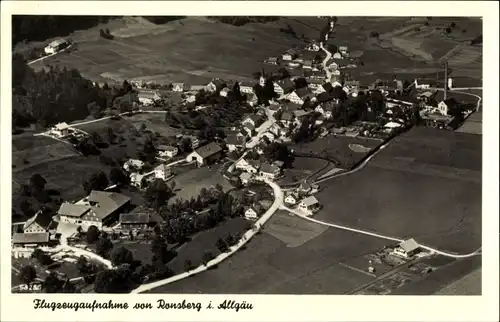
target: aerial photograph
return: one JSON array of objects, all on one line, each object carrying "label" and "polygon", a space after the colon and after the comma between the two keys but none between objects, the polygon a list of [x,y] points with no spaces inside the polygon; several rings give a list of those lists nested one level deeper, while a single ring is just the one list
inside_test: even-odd
[{"label": "aerial photograph", "polygon": [[482,144],[483,22],[481,17],[285,16],[106,16],[12,15],[12,148],[11,293],[260,294],[339,295],[482,295]]}]

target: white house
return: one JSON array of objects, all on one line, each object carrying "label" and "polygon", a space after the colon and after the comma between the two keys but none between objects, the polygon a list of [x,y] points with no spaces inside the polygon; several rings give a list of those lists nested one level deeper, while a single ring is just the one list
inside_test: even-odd
[{"label": "white house", "polygon": [[246,161],[245,159],[241,159],[235,164],[236,169],[241,169],[239,170],[245,171],[249,173],[257,173],[260,167],[260,163],[259,165],[258,161],[252,161],[254,160]]},{"label": "white house", "polygon": [[221,147],[214,142],[208,144],[198,148],[186,157],[186,161],[189,162],[196,161],[199,167],[208,164],[218,161],[221,156],[222,152]]},{"label": "white house", "polygon": [[257,217],[257,213],[254,209],[250,207],[251,208],[248,208],[245,212],[245,218],[250,219],[256,219]]},{"label": "white house", "polygon": [[185,89],[185,87],[184,83],[173,83],[172,86],[172,91],[177,92],[183,92]]},{"label": "white house", "polygon": [[144,91],[139,91],[138,95],[138,99],[141,104],[145,106],[153,105],[156,102],[162,99],[161,98],[161,97],[157,91],[146,91],[142,90]]},{"label": "white house", "polygon": [[61,138],[66,136],[69,135],[69,130],[70,126],[65,122],[64,122],[56,124],[53,128],[52,127],[51,133],[56,136]]},{"label": "white house", "polygon": [[442,102],[438,103],[438,110],[440,114],[444,115],[448,115],[448,106],[444,101],[440,101]]},{"label": "white house", "polygon": [[230,91],[230,89],[226,87],[227,88],[223,88],[220,92],[220,94],[219,92],[220,96],[225,97],[227,97]]},{"label": "white house", "polygon": [[344,54],[348,52],[348,47],[346,46],[340,46],[339,45],[338,50],[341,54]]},{"label": "white house", "polygon": [[130,174],[130,179],[131,185],[135,186],[136,187],[141,187],[142,181],[145,176],[142,174],[135,172]]},{"label": "white house", "polygon": [[262,76],[260,76],[259,81],[259,85],[262,87],[266,86],[265,85],[266,79]]},{"label": "white house", "polygon": [[398,247],[397,247],[393,250],[393,254],[404,258],[409,258],[419,252],[420,248],[420,247],[416,241],[412,238],[411,238],[400,243]]},{"label": "white house", "polygon": [[340,70],[334,70],[330,73],[334,76],[340,76],[341,74]]},{"label": "white house", "polygon": [[140,170],[143,168],[144,164],[144,162],[140,160],[136,159],[130,159],[126,161],[123,166],[124,170],[131,172]]},{"label": "white house", "polygon": [[297,202],[296,198],[291,194],[290,194],[285,197],[284,202],[289,205],[295,205]]},{"label": "white house", "polygon": [[275,140],[275,135],[273,133],[269,132],[265,132],[263,135],[263,137],[267,137],[268,138],[270,142],[274,142]]},{"label": "white house", "polygon": [[315,210],[319,208],[319,201],[313,196],[309,196],[301,201],[298,206],[299,209],[305,212],[309,215],[311,215]]},{"label": "white house", "polygon": [[328,82],[327,83],[323,83],[317,87],[315,91],[313,92],[316,94],[320,94],[326,92],[330,92],[333,88],[332,84]]},{"label": "white house", "polygon": [[264,163],[260,168],[260,175],[263,177],[270,179],[274,179],[278,177],[280,173],[280,169],[277,166],[266,163]]},{"label": "white house", "polygon": [[53,54],[64,48],[69,46],[69,42],[66,40],[61,38],[55,40],[50,43],[44,48],[44,52],[47,54]]},{"label": "white house", "polygon": [[339,67],[337,63],[333,61],[328,64],[328,68],[331,70],[337,70]]},{"label": "white house", "polygon": [[270,132],[274,134],[274,135],[278,137],[281,136],[284,132],[280,126],[276,123],[274,123],[269,129]]},{"label": "white house", "polygon": [[243,185],[247,185],[250,181],[252,177],[252,174],[247,172],[243,172],[242,174],[241,172],[240,178],[241,182]]},{"label": "white house", "polygon": [[306,50],[310,51],[314,51],[316,52],[320,50],[320,49],[319,45],[315,43],[312,43],[306,46]]},{"label": "white house", "polygon": [[342,57],[341,53],[337,52],[333,54],[333,59],[342,59]]},{"label": "white house", "polygon": [[157,148],[159,157],[166,157],[171,158],[177,155],[178,153],[178,148],[173,146],[159,145]]},{"label": "white house", "polygon": [[254,92],[253,84],[248,82],[243,82],[239,83],[240,88],[240,92],[242,93],[249,94],[253,94]]},{"label": "white house", "polygon": [[161,164],[154,169],[154,172],[155,178],[163,180],[167,180],[171,175],[171,170],[167,165],[163,164]]}]

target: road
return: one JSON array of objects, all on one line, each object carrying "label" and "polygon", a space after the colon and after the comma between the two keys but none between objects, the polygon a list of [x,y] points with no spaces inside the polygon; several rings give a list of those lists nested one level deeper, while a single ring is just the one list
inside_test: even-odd
[{"label": "road", "polygon": [[265,111],[268,119],[257,129],[257,135],[253,137],[252,138],[251,140],[247,142],[245,146],[247,149],[251,149],[257,145],[262,137],[276,121],[273,115],[269,108],[264,108]]},{"label": "road", "polygon": [[205,271],[214,266],[217,265],[235,253],[250,240],[280,207],[283,203],[284,197],[283,193],[277,184],[265,178],[257,178],[272,187],[275,199],[270,208],[257,220],[255,224],[256,229],[253,229],[246,232],[236,245],[232,246],[228,252],[221,254],[209,262],[205,265],[202,265],[190,271],[179,274],[166,279],[142,285],[132,291],[134,294],[146,292],[158,287],[169,284],[200,273]]},{"label": "road", "polygon": [[[463,90],[469,90],[478,89],[482,89],[482,87],[473,87],[469,88],[454,88],[449,90],[450,92],[455,93],[472,96],[478,99],[476,106],[476,112],[479,111],[481,105],[482,99],[482,97],[478,95],[471,93],[467,92],[463,92]],[[431,88],[432,90],[443,91],[445,90],[442,88]]]},{"label": "road", "polygon": [[322,61],[323,68],[325,71],[327,75],[327,82],[331,82],[332,73],[331,72],[327,66],[327,62],[331,59],[332,55],[323,45],[323,42],[320,42],[320,47],[327,55],[323,62]]},{"label": "road", "polygon": [[72,47],[72,44],[69,45],[69,46],[55,53],[39,58],[34,60],[27,63],[27,65],[30,65],[39,61],[41,61],[45,59],[53,56],[60,53],[65,51]]}]

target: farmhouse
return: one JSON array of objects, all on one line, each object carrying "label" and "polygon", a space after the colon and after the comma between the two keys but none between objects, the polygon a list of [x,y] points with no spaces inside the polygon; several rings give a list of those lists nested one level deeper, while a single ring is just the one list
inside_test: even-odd
[{"label": "farmhouse", "polygon": [[285,61],[290,61],[296,58],[297,56],[297,52],[293,49],[291,49],[282,54],[282,60]]},{"label": "farmhouse", "polygon": [[240,178],[241,182],[243,185],[247,185],[250,181],[252,177],[252,174],[247,172],[243,172],[242,174],[241,172]]},{"label": "farmhouse", "polygon": [[276,57],[270,57],[264,61],[265,63],[273,65],[277,65],[278,63],[278,58]]},{"label": "farmhouse", "polygon": [[308,44],[305,49],[309,51],[313,51],[316,52],[320,50],[320,49],[319,45],[315,43],[310,43],[312,44]]},{"label": "farmhouse", "polygon": [[30,234],[22,233],[14,233],[12,237],[12,241],[13,247],[36,248],[41,246],[45,246],[49,245],[50,241],[50,237],[48,232],[43,233],[28,233]]},{"label": "farmhouse", "polygon": [[150,91],[143,90],[139,91],[138,96],[139,101],[142,105],[147,106],[153,105],[157,102],[161,100],[161,97],[157,91]]},{"label": "farmhouse", "polygon": [[251,207],[250,207],[246,209],[244,215],[245,213],[245,218],[250,219],[256,219],[257,217],[257,212]]},{"label": "farmhouse", "polygon": [[413,256],[417,253],[418,253],[420,249],[418,243],[412,238],[411,238],[400,243],[398,247],[397,247],[393,250],[393,254],[404,258],[409,258]]},{"label": "farmhouse", "polygon": [[171,175],[171,168],[169,167],[165,164],[161,164],[154,169],[154,175],[156,179],[167,180]]},{"label": "farmhouse", "polygon": [[60,138],[68,136],[70,134],[69,131],[70,126],[65,122],[64,122],[56,124],[52,129],[50,133]]},{"label": "farmhouse", "polygon": [[155,223],[152,219],[149,214],[145,213],[122,213],[119,217],[120,228],[125,229],[145,229],[149,228],[155,224]]},{"label": "farmhouse", "polygon": [[291,93],[287,96],[287,99],[291,101],[293,103],[302,105],[305,101],[307,98],[311,98],[315,96],[313,94],[309,89],[305,88],[300,88]]},{"label": "farmhouse", "polygon": [[291,194],[290,194],[285,197],[284,202],[289,205],[295,205],[297,202],[296,198]]},{"label": "farmhouse", "polygon": [[298,206],[299,209],[304,211],[310,215],[311,214],[318,209],[320,205],[319,204],[318,200],[313,196],[309,196],[301,201]]},{"label": "farmhouse", "polygon": [[218,78],[215,78],[205,87],[206,91],[210,92],[214,92],[222,90],[226,85],[224,81]]},{"label": "farmhouse", "polygon": [[309,115],[310,115],[312,111],[298,110],[297,110],[293,112],[294,115],[296,120],[300,123],[302,123],[305,118]]},{"label": "farmhouse", "polygon": [[187,162],[196,161],[199,167],[204,166],[202,165],[210,164],[220,159],[222,152],[221,147],[214,142],[208,144],[197,149],[186,157]]},{"label": "farmhouse", "polygon": [[244,119],[242,123],[244,125],[250,124],[254,126],[254,127],[258,127],[262,122],[262,117],[259,115],[254,114]]},{"label": "farmhouse", "polygon": [[227,88],[223,88],[220,92],[220,94],[219,92],[220,96],[225,97],[227,97],[230,91],[230,89],[226,87]]},{"label": "farmhouse", "polygon": [[235,135],[227,135],[225,139],[226,145],[229,151],[234,151],[243,146],[244,144],[243,140],[239,137]]},{"label": "farmhouse", "polygon": [[140,160],[134,159],[130,159],[126,161],[123,166],[124,170],[131,172],[134,171],[141,170],[144,166],[144,162]]},{"label": "farmhouse", "polygon": [[277,166],[266,163],[264,163],[260,168],[260,175],[263,177],[270,179],[274,179],[279,176],[280,172],[280,170]]},{"label": "farmhouse", "polygon": [[142,181],[144,177],[145,179],[145,175],[138,173],[131,173],[130,176],[130,181],[131,185],[135,186],[136,187],[141,188],[142,184]]},{"label": "farmhouse", "polygon": [[81,226],[85,230],[93,224],[101,230],[104,225],[108,225],[115,221],[119,211],[123,209],[131,202],[129,197],[119,193],[100,191],[93,190],[89,196],[75,204],[64,202],[60,207],[58,211],[60,222],[65,223],[73,224]]},{"label": "farmhouse", "polygon": [[240,88],[240,92],[243,93],[248,94],[252,94],[254,93],[254,89],[253,86],[255,85],[249,82],[242,82],[239,84]]},{"label": "farmhouse", "polygon": [[69,42],[65,39],[60,38],[55,40],[50,43],[44,48],[44,52],[47,54],[53,54],[69,46]]},{"label": "farmhouse", "polygon": [[252,160],[246,161],[245,159],[241,159],[236,165],[236,168],[250,173],[257,173],[260,167],[260,162],[256,160]]},{"label": "farmhouse", "polygon": [[288,126],[293,123],[295,118],[293,114],[291,112],[285,111],[282,116],[280,121],[283,126]]},{"label": "farmhouse", "polygon": [[27,220],[23,226],[23,234],[44,233],[49,232],[49,230],[55,228],[53,224],[57,224],[52,220],[51,216],[45,215],[42,211],[38,211],[34,216]]},{"label": "farmhouse", "polygon": [[325,78],[325,73],[322,71],[315,71],[307,72],[307,74],[305,70],[304,75],[306,79],[306,80],[317,79],[324,80]]},{"label": "farmhouse", "polygon": [[158,153],[159,157],[166,157],[171,158],[177,155],[178,153],[178,148],[173,146],[161,145],[160,144],[157,148]]},{"label": "farmhouse", "polygon": [[187,90],[187,85],[186,87],[184,83],[173,83],[172,86],[172,91],[177,92],[182,92],[186,90]]},{"label": "farmhouse", "polygon": [[429,103],[433,97],[434,97],[436,93],[435,92],[427,91],[418,95],[418,99],[419,99],[425,102],[425,103]]},{"label": "farmhouse", "polygon": [[273,83],[275,93],[276,93],[281,96],[285,94],[287,94],[293,91],[295,87],[295,83],[289,79],[287,78],[288,79],[281,80]]}]

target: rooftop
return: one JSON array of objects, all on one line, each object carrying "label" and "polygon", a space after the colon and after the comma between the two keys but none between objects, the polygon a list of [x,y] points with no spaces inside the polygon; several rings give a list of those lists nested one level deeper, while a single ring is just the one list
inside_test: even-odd
[{"label": "rooftop", "polygon": [[399,246],[406,252],[410,252],[415,250],[419,248],[419,246],[417,242],[412,238],[411,238],[400,243]]},{"label": "rooftop", "polygon": [[269,173],[273,174],[277,172],[279,172],[280,169],[277,166],[266,163],[265,163],[261,165],[260,170],[261,172],[265,173]]},{"label": "rooftop", "polygon": [[173,146],[162,145],[158,145],[157,148],[157,150],[166,151],[173,151],[177,150],[177,148]]},{"label": "rooftop", "polygon": [[48,214],[44,214],[40,211],[33,216],[25,222],[23,229],[25,229],[31,225],[31,224],[36,223],[45,229],[48,229],[50,225],[52,222],[52,217]]},{"label": "rooftop", "polygon": [[70,217],[81,217],[91,209],[89,206],[83,205],[77,205],[67,202],[63,202],[60,207],[58,211],[58,214]]},{"label": "rooftop", "polygon": [[314,196],[310,196],[308,197],[303,200],[302,201],[303,204],[308,207],[319,203],[319,202]]},{"label": "rooftop", "polygon": [[13,243],[18,244],[22,244],[41,243],[45,243],[49,241],[49,233],[47,232],[45,233],[31,233],[27,234],[21,233],[14,233],[12,237],[12,239]]},{"label": "rooftop", "polygon": [[211,142],[199,148],[194,151],[203,158],[206,158],[211,156],[222,151],[221,147],[214,142]]},{"label": "rooftop", "polygon": [[119,218],[119,222],[121,223],[130,224],[147,224],[150,222],[150,218],[149,214],[145,213],[122,213]]}]

